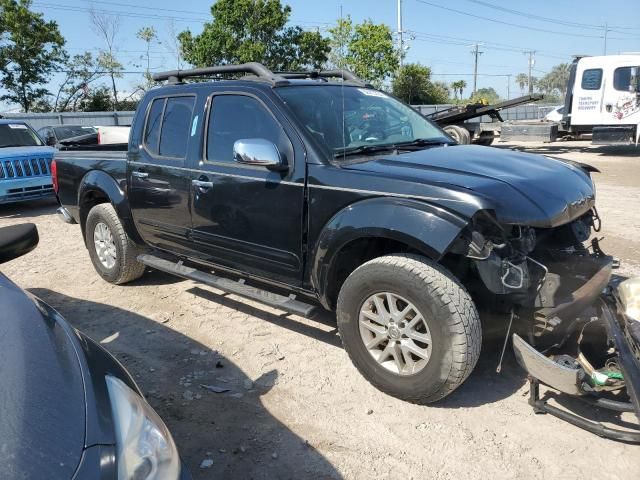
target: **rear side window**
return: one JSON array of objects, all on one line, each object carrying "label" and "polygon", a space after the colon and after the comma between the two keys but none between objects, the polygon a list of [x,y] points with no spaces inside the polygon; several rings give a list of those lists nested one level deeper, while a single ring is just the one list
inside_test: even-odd
[{"label": "rear side window", "polygon": [[145,128],[144,143],[149,151],[154,154],[158,154],[159,143],[161,123],[163,108],[164,110],[165,98],[157,99],[153,101],[147,117]]},{"label": "rear side window", "polygon": [[286,156],[291,151],[291,145],[281,126],[259,101],[252,97],[240,95],[219,95],[214,98],[210,114],[207,138],[207,160],[215,162],[233,162],[233,147],[235,142],[242,139],[264,139],[270,141]]},{"label": "rear side window", "polygon": [[583,72],[581,83],[581,88],[584,90],[598,90],[601,88],[603,71],[600,69],[588,69]]},{"label": "rear side window", "polygon": [[156,155],[181,159],[186,157],[192,116],[196,97],[190,96],[163,98],[154,100],[149,111],[145,128],[144,142],[147,150]]}]

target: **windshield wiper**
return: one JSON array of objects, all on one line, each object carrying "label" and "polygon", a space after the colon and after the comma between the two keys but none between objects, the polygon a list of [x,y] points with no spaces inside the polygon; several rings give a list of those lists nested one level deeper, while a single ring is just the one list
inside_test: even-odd
[{"label": "windshield wiper", "polygon": [[454,143],[442,137],[432,139],[426,139],[422,138],[416,139],[412,141],[399,143],[395,144],[395,148],[412,147],[432,146],[449,145],[454,145]]},{"label": "windshield wiper", "polygon": [[356,155],[374,153],[388,151],[393,151],[397,148],[396,144],[388,144],[384,145],[365,145],[348,149],[343,149],[338,151],[334,153],[334,157],[337,158]]}]

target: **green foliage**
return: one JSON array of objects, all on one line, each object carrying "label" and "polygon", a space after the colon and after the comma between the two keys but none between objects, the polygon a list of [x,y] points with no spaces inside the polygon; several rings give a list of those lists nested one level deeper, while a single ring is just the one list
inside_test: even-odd
[{"label": "green foliage", "polygon": [[469,103],[480,103],[489,105],[496,103],[500,100],[499,94],[491,87],[483,88],[477,89],[476,93],[473,95],[469,101]]},{"label": "green foliage", "polygon": [[318,68],[326,61],[330,43],[317,32],[308,32],[297,26],[286,27],[291,11],[289,6],[282,6],[280,0],[219,0],[211,8],[213,21],[205,25],[202,34],[194,36],[190,31],[184,31],[178,36],[185,60],[198,67],[235,63],[257,61],[274,70],[296,70],[304,68]]},{"label": "green foliage", "polygon": [[89,51],[72,57],[65,56],[65,60],[63,66],[65,73],[62,81],[59,86],[54,103],[52,106],[53,111],[76,111],[78,103],[84,95],[85,90],[89,88],[90,83],[101,77],[100,66],[97,61]]},{"label": "green foliage", "polygon": [[151,57],[150,53],[151,45],[153,42],[158,40],[158,36],[154,26],[150,27],[144,27],[138,30],[136,37],[146,43],[146,49],[144,54],[141,58],[146,62],[146,66],[144,74],[144,83],[138,87],[145,91],[150,89],[155,83],[152,78],[150,69]]},{"label": "green foliage", "polygon": [[464,89],[468,86],[465,80],[457,80],[459,81],[452,82],[451,87],[452,88],[454,92],[454,96],[456,100],[460,99],[461,100],[462,98]]},{"label": "green foliage", "polygon": [[414,105],[427,104],[440,104],[447,103],[449,99],[449,90],[446,84],[439,82],[433,82],[430,80],[431,72],[430,68],[419,64],[407,64],[402,67],[392,83],[392,91],[394,95],[402,100],[406,103]]},{"label": "green foliage", "polygon": [[565,97],[570,73],[570,64],[566,63],[555,65],[550,72],[543,77],[539,79],[535,85],[539,92],[544,93],[547,100],[556,102]]},{"label": "green foliage", "polygon": [[42,14],[31,11],[31,0],[0,0],[0,85],[7,91],[0,99],[19,104],[26,113],[36,107],[40,109],[50,93],[45,87],[51,73],[58,68],[64,59],[63,48],[65,41],[60,33],[56,22],[44,20]]},{"label": "green foliage", "polygon": [[90,91],[78,102],[78,111],[90,112],[118,110],[125,111],[131,111],[135,110],[139,102],[139,99],[131,97],[123,99],[114,105],[113,99],[110,88],[104,85]]},{"label": "green foliage", "polygon": [[349,69],[361,78],[370,82],[379,87],[398,69],[399,63],[398,53],[394,45],[391,29],[383,24],[376,24],[367,19],[363,23],[354,25],[351,19],[348,15],[345,19],[341,19],[335,27],[329,30],[331,51],[330,58],[331,63],[337,67]]}]

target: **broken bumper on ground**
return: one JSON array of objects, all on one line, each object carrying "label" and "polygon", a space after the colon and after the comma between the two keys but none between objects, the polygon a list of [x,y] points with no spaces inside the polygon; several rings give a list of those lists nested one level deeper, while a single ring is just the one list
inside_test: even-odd
[{"label": "broken bumper on ground", "polygon": [[513,346],[518,363],[528,372],[530,381],[530,403],[537,413],[548,413],[591,432],[606,438],[633,443],[640,443],[640,428],[632,429],[611,428],[549,404],[547,397],[554,397],[553,392],[548,392],[541,399],[538,384],[542,383],[562,393],[574,396],[594,406],[618,412],[634,412],[640,421],[640,278],[630,279],[616,285],[608,284],[611,268],[610,264],[605,263],[600,270],[567,300],[558,311],[545,311],[546,315],[555,315],[561,312],[577,315],[589,307],[590,318],[583,323],[582,331],[590,324],[602,329],[603,340],[618,368],[615,381],[610,381],[603,372],[604,368],[596,371],[581,352],[582,332],[576,342],[575,358],[568,355],[550,355],[547,351],[543,354],[517,334],[513,334]]}]

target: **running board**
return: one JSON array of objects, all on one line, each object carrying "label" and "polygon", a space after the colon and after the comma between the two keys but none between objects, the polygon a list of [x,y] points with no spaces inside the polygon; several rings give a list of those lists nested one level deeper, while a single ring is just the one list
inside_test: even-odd
[{"label": "running board", "polygon": [[205,284],[223,291],[245,297],[282,310],[305,317],[310,317],[316,307],[297,300],[293,295],[288,297],[247,285],[242,280],[236,281],[202,271],[186,266],[181,262],[173,262],[148,254],[142,254],[137,257],[138,261],[152,268]]}]

